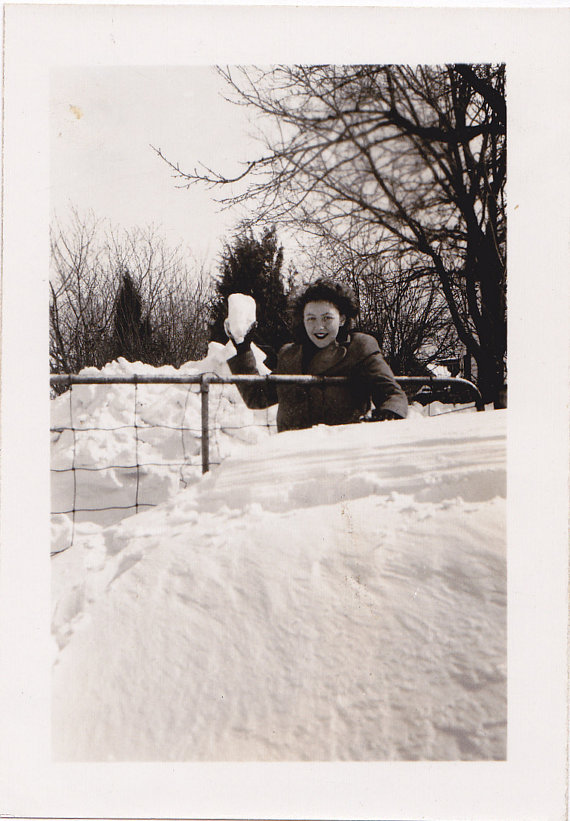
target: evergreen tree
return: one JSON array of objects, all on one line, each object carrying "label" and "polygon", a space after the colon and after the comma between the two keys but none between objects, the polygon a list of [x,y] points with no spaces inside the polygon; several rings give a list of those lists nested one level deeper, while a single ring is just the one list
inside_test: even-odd
[{"label": "evergreen tree", "polygon": [[122,278],[122,283],[116,298],[114,318],[114,337],[115,357],[122,356],[131,361],[146,361],[148,357],[152,332],[149,318],[142,319],[142,300],[140,294],[129,273],[124,271]]},{"label": "evergreen tree", "polygon": [[227,314],[227,297],[233,293],[242,293],[255,298],[257,309],[257,325],[253,337],[254,343],[269,353],[278,351],[281,346],[291,338],[286,320],[287,302],[282,275],[283,249],[278,243],[275,226],[264,231],[260,239],[256,238],[250,229],[241,231],[236,234],[231,244],[226,244],[220,266],[220,276],[216,282],[217,295],[212,306],[210,326],[211,338],[224,344],[227,340],[223,325]]}]

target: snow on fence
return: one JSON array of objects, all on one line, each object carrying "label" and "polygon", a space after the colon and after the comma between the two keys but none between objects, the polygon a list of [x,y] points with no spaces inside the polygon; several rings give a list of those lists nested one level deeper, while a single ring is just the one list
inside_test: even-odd
[{"label": "snow on fence", "polygon": [[[215,462],[211,460],[212,439],[217,433],[234,434],[248,427],[266,428],[267,433],[276,432],[274,417],[257,413],[255,420],[246,422],[238,417],[231,425],[211,416],[211,385],[235,385],[256,382],[291,383],[309,386],[344,381],[347,377],[325,377],[275,374],[222,376],[211,373],[192,374],[50,375],[51,388],[69,388],[58,400],[60,412],[51,425],[52,441],[60,444],[58,459],[52,459],[52,520],[55,524],[54,553],[72,545],[77,521],[90,521],[105,525],[163,501],[177,488],[197,479],[200,473],[206,473]],[[133,385],[132,412],[128,408],[127,396],[121,396],[119,415],[114,407],[106,417],[99,411],[98,418],[111,420],[110,424],[98,424],[90,418],[94,399],[90,396],[74,403],[74,392],[101,385]],[[485,409],[480,394],[475,385],[465,379],[436,377],[396,377],[399,384],[409,392],[424,386],[433,391],[461,387],[470,393],[478,410]],[[139,400],[139,385],[188,386],[184,400],[177,398],[181,421],[172,424],[171,402],[162,396],[157,397],[158,408],[150,415],[143,412],[145,403]],[[151,499],[142,493],[142,476],[150,487]],[[98,391],[98,412],[107,399]],[[86,447],[80,448],[80,437],[89,437]],[[112,447],[109,443],[109,434],[117,438]],[[222,449],[215,441],[219,458]],[[109,477],[101,481],[94,477]]]}]

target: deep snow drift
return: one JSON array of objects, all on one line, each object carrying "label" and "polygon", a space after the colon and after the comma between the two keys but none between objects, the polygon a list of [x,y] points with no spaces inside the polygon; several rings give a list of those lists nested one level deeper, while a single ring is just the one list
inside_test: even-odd
[{"label": "deep snow drift", "polygon": [[[217,436],[221,464],[204,477],[192,466],[181,492],[179,467],[159,506],[111,525],[91,520],[76,524],[73,546],[52,557],[54,610],[53,751],[62,760],[320,760],[503,759],[506,754],[506,704],[505,411],[448,413],[430,419],[413,409],[409,420],[290,432],[271,437],[267,425],[244,427],[229,422],[252,422],[234,389],[223,389],[220,403],[229,429]],[[132,385],[90,388],[83,394],[85,419],[115,422],[132,402]],[[189,414],[200,399],[179,386],[150,386],[145,413],[170,420],[182,395]],[[172,459],[171,430],[153,438],[153,461]],[[63,433],[54,435],[54,458],[64,460]],[[93,442],[84,446],[92,458],[101,455]],[[56,416],[67,400],[62,396],[53,403]],[[65,527],[55,527],[55,550]],[[106,434],[108,449],[116,446],[115,435]]]},{"label": "deep snow drift", "polygon": [[[198,384],[159,384],[131,385],[127,384],[77,385],[51,402],[51,450],[52,552],[66,549],[72,541],[72,521],[70,516],[60,512],[76,509],[76,523],[112,524],[135,512],[135,504],[155,506],[201,477],[200,437],[201,433],[201,408]],[[276,431],[275,408],[259,411],[249,411],[234,385],[214,386],[210,386],[210,460],[214,465],[238,449],[241,443],[252,444]],[[190,362],[178,369],[168,366],[158,368],[121,359],[100,369],[88,368],[81,371],[82,376],[126,377],[136,374],[159,376],[213,374],[232,376],[225,360],[236,351],[231,344],[210,343],[207,358],[198,362]],[[254,346],[260,370],[264,371],[262,352]]]}]

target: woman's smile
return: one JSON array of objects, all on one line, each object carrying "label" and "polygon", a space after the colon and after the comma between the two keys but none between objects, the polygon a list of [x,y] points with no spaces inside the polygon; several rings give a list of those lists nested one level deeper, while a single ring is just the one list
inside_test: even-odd
[{"label": "woman's smile", "polygon": [[326,301],[316,301],[307,303],[304,309],[303,318],[305,329],[310,340],[313,344],[320,348],[326,347],[336,340],[340,327],[344,324],[345,318],[333,303]]}]

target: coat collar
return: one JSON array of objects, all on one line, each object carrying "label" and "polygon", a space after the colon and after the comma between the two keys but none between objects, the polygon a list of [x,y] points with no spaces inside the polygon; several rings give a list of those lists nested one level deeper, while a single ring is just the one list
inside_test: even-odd
[{"label": "coat collar", "polygon": [[315,375],[323,375],[328,373],[335,369],[345,358],[347,354],[347,348],[341,344],[337,343],[332,347],[328,348],[324,351],[317,350],[310,364],[310,372]]},{"label": "coat collar", "polygon": [[[344,342],[338,343],[331,352],[332,355],[320,363],[312,357],[310,362],[311,366],[307,372],[313,375],[324,375],[336,369],[339,364],[343,362],[347,355],[347,351],[350,340],[350,335]],[[303,373],[303,347],[300,343],[290,348],[289,361],[289,367],[291,367],[291,372],[299,373]],[[315,348],[315,357],[319,349]]]}]

